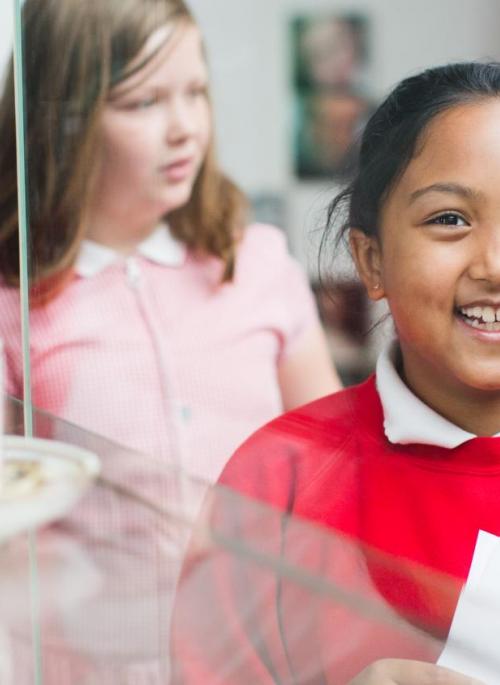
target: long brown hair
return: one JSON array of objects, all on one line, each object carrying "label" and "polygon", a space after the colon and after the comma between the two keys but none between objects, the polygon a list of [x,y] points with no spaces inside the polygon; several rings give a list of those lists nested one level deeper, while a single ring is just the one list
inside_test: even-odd
[{"label": "long brown hair", "polygon": [[[29,210],[29,258],[32,289],[42,301],[53,298],[64,285],[76,258],[85,232],[85,213],[93,185],[98,158],[98,137],[100,116],[111,89],[118,83],[131,75],[130,65],[135,64],[134,71],[144,66],[135,60],[151,34],[161,25],[195,21],[182,0],[26,0],[23,10],[23,31],[25,74],[25,112]],[[231,280],[234,270],[236,242],[244,218],[246,203],[243,194],[218,168],[212,140],[188,204],[168,215],[169,224],[174,235],[195,251],[220,258],[224,265],[223,280]],[[0,104],[0,130],[3,134],[0,149],[0,273],[7,284],[16,285],[19,281],[19,265],[14,100],[13,76],[11,64]]]}]

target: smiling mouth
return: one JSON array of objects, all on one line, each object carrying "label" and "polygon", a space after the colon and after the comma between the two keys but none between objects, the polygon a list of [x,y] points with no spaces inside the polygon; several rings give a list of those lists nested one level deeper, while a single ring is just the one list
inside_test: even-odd
[{"label": "smiling mouth", "polygon": [[458,317],[468,325],[479,330],[488,331],[500,332],[500,306],[496,307],[488,305],[488,306],[457,307],[456,312]]}]

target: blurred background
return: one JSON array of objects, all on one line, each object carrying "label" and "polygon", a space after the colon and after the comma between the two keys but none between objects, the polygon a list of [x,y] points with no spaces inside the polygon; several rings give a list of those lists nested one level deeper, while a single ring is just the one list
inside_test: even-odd
[{"label": "blurred background", "polygon": [[[224,167],[252,198],[257,218],[277,224],[286,231],[291,250],[307,268],[318,293],[318,245],[325,222],[325,209],[338,189],[349,166],[348,146],[356,140],[366,116],[400,78],[426,67],[452,61],[500,58],[500,4],[495,0],[383,0],[352,0],[345,2],[318,0],[191,0],[191,5],[205,32],[214,90],[219,154]],[[379,327],[374,335],[364,335],[371,324],[383,317],[383,309],[370,310],[354,279],[347,259],[338,257],[332,265],[333,245],[323,259],[323,278],[336,297],[332,301],[324,287],[319,295],[324,321],[340,372],[347,383],[358,381],[371,370],[381,341],[390,333],[390,323]],[[326,149],[330,157],[321,158]]]},{"label": "blurred background", "polygon": [[[352,160],[351,149],[372,109],[398,80],[425,67],[456,60],[500,58],[500,3],[496,0],[419,0],[352,0],[348,3],[332,0],[191,0],[190,4],[204,31],[212,76],[219,156],[223,166],[251,198],[256,219],[280,226],[286,233],[291,251],[308,269],[339,370],[346,384],[354,382],[368,375],[382,340],[390,333],[390,322],[368,337],[365,332],[383,316],[383,309],[371,310],[354,278],[348,258],[342,256],[333,260],[333,246],[326,250],[323,262],[324,288],[318,288],[318,247],[325,223],[325,209],[344,180]],[[3,0],[0,11],[0,67],[3,72],[11,44],[11,2]]]}]

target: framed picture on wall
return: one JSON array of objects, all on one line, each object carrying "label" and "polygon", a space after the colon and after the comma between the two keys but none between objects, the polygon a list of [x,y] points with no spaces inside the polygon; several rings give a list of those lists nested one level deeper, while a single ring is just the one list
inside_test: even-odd
[{"label": "framed picture on wall", "polygon": [[350,15],[316,15],[296,17],[291,24],[291,32],[294,111],[294,163],[296,175],[300,178],[337,178],[348,174],[352,167],[354,144],[372,109],[368,85],[369,63],[368,36],[369,24],[366,16]]}]

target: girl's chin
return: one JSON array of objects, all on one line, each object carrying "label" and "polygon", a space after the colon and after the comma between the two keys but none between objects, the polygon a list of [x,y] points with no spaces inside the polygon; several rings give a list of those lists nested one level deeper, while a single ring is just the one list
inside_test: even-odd
[{"label": "girl's chin", "polygon": [[497,370],[496,373],[491,374],[486,372],[483,374],[473,373],[475,374],[468,374],[462,378],[462,382],[473,390],[486,393],[500,393],[500,370]]},{"label": "girl's chin", "polygon": [[171,193],[173,195],[161,203],[160,215],[163,216],[180,209],[188,204],[191,197],[191,193],[190,189],[187,189],[183,192],[179,192],[175,194]]}]

